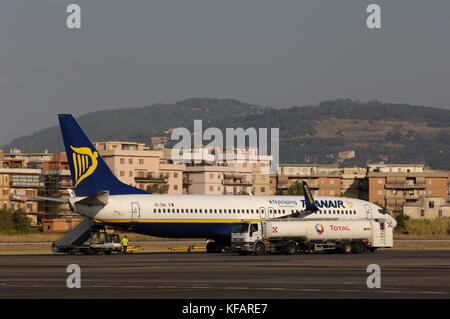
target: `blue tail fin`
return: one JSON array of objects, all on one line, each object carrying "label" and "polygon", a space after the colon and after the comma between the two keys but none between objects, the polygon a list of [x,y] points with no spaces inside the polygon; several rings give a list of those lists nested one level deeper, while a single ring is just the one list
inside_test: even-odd
[{"label": "blue tail fin", "polygon": [[129,194],[149,194],[144,191],[123,183],[118,180],[106,164],[103,159],[82,130],[71,114],[60,114],[58,116],[71,173],[73,184],[75,187],[75,192],[77,196],[89,196],[94,195],[102,191],[109,191],[110,195]]},{"label": "blue tail fin", "polygon": [[302,181],[304,194],[305,200],[306,211],[317,211],[319,210],[316,205],[308,186],[306,182],[304,181]]}]

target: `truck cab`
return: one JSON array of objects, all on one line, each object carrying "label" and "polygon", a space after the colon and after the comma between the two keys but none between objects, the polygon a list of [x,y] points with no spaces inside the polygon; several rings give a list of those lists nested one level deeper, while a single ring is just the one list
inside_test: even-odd
[{"label": "truck cab", "polygon": [[263,237],[262,222],[241,222],[232,225],[231,230],[231,245],[234,251],[244,254],[249,251],[253,251],[255,245],[259,242],[263,242]]}]

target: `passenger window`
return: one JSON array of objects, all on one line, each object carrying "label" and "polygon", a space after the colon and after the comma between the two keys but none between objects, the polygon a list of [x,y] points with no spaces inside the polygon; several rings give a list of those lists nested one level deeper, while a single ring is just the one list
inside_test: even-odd
[{"label": "passenger window", "polygon": [[236,213],[236,211],[237,210],[233,209],[233,213]]},{"label": "passenger window", "polygon": [[184,213],[184,209],[181,209],[181,213]]},{"label": "passenger window", "polygon": [[158,213],[161,213],[161,209],[158,209]]},{"label": "passenger window", "polygon": [[250,232],[251,236],[254,232],[258,231],[258,224],[251,224],[250,228]]},{"label": "passenger window", "polygon": [[214,213],[217,213],[217,209],[214,209]]}]

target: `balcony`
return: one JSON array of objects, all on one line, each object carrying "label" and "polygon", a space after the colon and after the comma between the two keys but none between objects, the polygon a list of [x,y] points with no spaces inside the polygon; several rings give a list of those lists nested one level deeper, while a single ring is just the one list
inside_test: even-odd
[{"label": "balcony", "polygon": [[425,189],[425,184],[385,184],[385,188],[388,189]]},{"label": "balcony", "polygon": [[168,179],[168,177],[162,175],[152,174],[154,173],[150,173],[146,175],[148,176],[139,176],[135,177],[135,182],[138,183],[166,183]]},{"label": "balcony", "polygon": [[224,179],[223,181],[223,185],[230,186],[251,186],[252,184],[252,183],[244,181],[245,180],[237,179]]},{"label": "balcony", "polygon": [[406,195],[401,194],[397,195],[386,195],[386,199],[416,199],[421,195],[412,195],[408,194]]}]

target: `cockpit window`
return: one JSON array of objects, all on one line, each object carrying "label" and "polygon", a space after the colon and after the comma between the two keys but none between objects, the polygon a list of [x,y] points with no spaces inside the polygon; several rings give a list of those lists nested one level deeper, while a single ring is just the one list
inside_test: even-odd
[{"label": "cockpit window", "polygon": [[387,214],[387,212],[385,210],[381,209],[377,210],[380,212],[378,213],[385,215],[383,214]]}]

